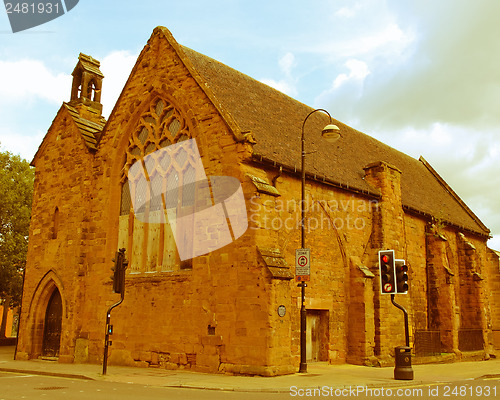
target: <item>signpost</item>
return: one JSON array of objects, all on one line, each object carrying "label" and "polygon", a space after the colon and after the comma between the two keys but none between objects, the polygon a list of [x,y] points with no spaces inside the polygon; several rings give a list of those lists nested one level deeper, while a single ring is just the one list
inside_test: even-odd
[{"label": "signpost", "polygon": [[299,282],[310,281],[310,249],[296,249],[295,278],[296,281]]},{"label": "signpost", "polygon": [[[301,288],[300,326],[300,362],[299,373],[303,373],[307,372],[306,349],[306,335],[307,315],[305,303],[305,289],[307,285],[306,281],[310,281],[310,249],[302,248],[300,249],[296,249],[295,278],[296,282],[299,282],[297,286]],[[302,242],[302,246],[304,246],[304,239]]]}]

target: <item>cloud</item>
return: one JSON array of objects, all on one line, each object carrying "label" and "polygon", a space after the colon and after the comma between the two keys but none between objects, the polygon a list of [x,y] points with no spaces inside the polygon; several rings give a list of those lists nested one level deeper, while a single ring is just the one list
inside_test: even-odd
[{"label": "cloud", "polygon": [[297,96],[297,87],[296,89],[297,80],[292,73],[292,69],[296,66],[295,57],[293,53],[289,52],[282,57],[280,59],[278,63],[281,72],[284,76],[284,78],[280,80],[276,80],[265,78],[260,80],[261,82],[266,84],[288,95],[293,97]]},{"label": "cloud", "polygon": [[48,101],[52,103],[61,103],[69,92],[71,85],[71,75],[62,73],[55,73],[51,71],[40,60],[27,59],[16,61],[0,61],[0,102],[9,104],[19,102],[38,100]]},{"label": "cloud", "polygon": [[368,62],[399,60],[411,49],[417,38],[415,26],[401,20],[393,9],[388,6],[387,1],[374,0],[361,2],[351,7],[344,7],[337,10],[325,25],[320,38],[309,39],[300,50],[304,52],[323,56],[331,63],[343,62],[349,58],[362,59]]},{"label": "cloud", "polygon": [[293,53],[288,52],[288,53],[283,56],[279,61],[279,65],[282,71],[288,79],[292,77],[292,69],[295,65],[295,57]]},{"label": "cloud", "polygon": [[[495,1],[461,2],[459,8],[454,1],[447,0],[434,7],[392,8],[396,19],[394,27],[368,38],[359,45],[369,52],[380,48],[376,62],[372,58],[368,61],[371,73],[365,84],[364,96],[346,112],[351,115],[356,113],[362,123],[367,126],[387,129],[409,125],[416,127],[426,127],[436,121],[456,124],[483,125],[500,122],[500,115],[497,111],[497,100],[500,96],[500,87],[494,78],[500,68],[500,43],[497,39],[498,30],[496,16],[500,11],[500,3]],[[407,26],[411,30],[418,30],[419,34],[404,53],[402,57],[390,52],[384,52],[382,48],[387,50],[390,36],[403,38],[396,26]],[[332,93],[332,102],[341,101]],[[446,24],[443,23],[442,15],[446,15]]]},{"label": "cloud", "polygon": [[[26,159],[31,160],[43,138],[58,107],[70,93],[72,75],[51,70],[42,61],[33,59],[23,59],[21,60],[8,60],[0,61],[0,141],[2,149],[10,151]],[[47,114],[49,111],[52,115]]]},{"label": "cloud", "polygon": [[[27,59],[18,61],[0,61],[0,102],[7,102],[7,107],[16,103],[32,102],[41,100],[56,104],[61,104],[65,101],[69,101],[72,78],[71,74],[53,72],[40,60]],[[102,59],[100,68],[104,75],[102,101],[105,110],[109,114],[126,82],[138,55],[127,51],[113,51]],[[75,66],[77,61],[75,58]]]},{"label": "cloud", "polygon": [[335,12],[335,16],[349,18],[351,18],[355,16],[360,8],[360,4],[358,3],[351,7],[346,6],[339,9]]},{"label": "cloud", "polygon": [[[380,25],[361,27],[360,33],[347,40],[331,40],[315,50],[336,50],[335,57],[323,53],[337,73],[332,78],[330,88],[322,92],[314,102],[333,111],[335,117],[416,158],[423,155],[491,230],[496,237],[492,243],[500,243],[500,219],[497,210],[500,199],[500,139],[500,114],[497,107],[500,102],[500,85],[498,79],[500,68],[500,46],[497,17],[500,12],[500,2],[493,0],[474,2],[447,0],[433,2],[425,0],[411,3],[387,0],[377,13],[373,8],[376,2],[365,2],[362,7],[340,9],[336,14],[339,24],[357,21],[368,12],[373,12],[374,18],[384,22]],[[370,74],[355,73],[356,69],[347,64],[347,60],[357,60],[364,63]]]},{"label": "cloud", "polygon": [[417,128],[409,126],[403,126],[398,129],[389,129],[369,131],[370,135],[415,158],[423,156],[490,230],[495,239],[489,244],[499,251],[500,248],[500,219],[500,215],[497,211],[500,200],[500,173],[500,162],[499,158],[500,150],[500,128],[492,127],[484,130],[476,129],[471,134],[471,130],[468,126],[435,122],[424,128]]},{"label": "cloud", "polygon": [[103,105],[103,116],[108,117],[112,110],[126,82],[137,59],[138,55],[131,52],[122,50],[123,51],[114,51],[104,57],[101,61],[101,66],[100,68],[104,76],[101,101]]},{"label": "cloud", "polygon": [[296,90],[295,87],[294,87],[284,80],[277,81],[270,79],[262,79],[261,82],[287,95],[292,97],[296,94]]},{"label": "cloud", "polygon": [[31,162],[32,159],[43,139],[46,132],[39,130],[33,135],[28,138],[25,133],[2,131],[0,138],[0,151],[8,151],[14,154],[19,155],[23,158]]},{"label": "cloud", "polygon": [[344,84],[350,81],[356,81],[361,82],[368,76],[370,72],[368,66],[365,62],[358,60],[354,59],[350,59],[344,64],[349,70],[349,74],[343,73],[338,75],[333,84],[333,90],[337,89]]}]

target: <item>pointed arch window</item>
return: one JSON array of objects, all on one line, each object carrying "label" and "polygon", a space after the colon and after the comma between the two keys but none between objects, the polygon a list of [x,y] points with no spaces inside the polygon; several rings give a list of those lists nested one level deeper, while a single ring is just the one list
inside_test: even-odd
[{"label": "pointed arch window", "polygon": [[97,89],[95,81],[92,79],[91,79],[88,84],[87,89],[87,98],[90,100],[95,101],[96,99],[96,91]]},{"label": "pointed arch window", "polygon": [[[191,138],[189,127],[182,115],[173,105],[161,98],[157,98],[150,105],[149,110],[140,117],[137,126],[130,136],[121,179],[121,195],[119,225],[119,248],[126,248],[130,263],[128,273],[166,272],[192,268],[192,260],[180,261],[175,244],[173,233],[176,229],[175,222],[168,219],[165,213],[165,207],[171,212],[178,207],[194,207],[194,185],[188,185],[195,182],[194,155],[182,148],[171,157],[162,157],[156,160],[154,154],[146,159],[149,179],[152,183],[151,194],[146,190],[147,184],[143,174],[138,173],[134,176],[128,173],[131,167],[136,162],[143,162],[146,156],[162,148]],[[187,185],[187,189],[181,191],[179,203],[174,196],[167,198],[161,195],[170,189]],[[136,210],[132,209],[132,198],[145,205]],[[156,221],[147,223],[141,221]]]}]

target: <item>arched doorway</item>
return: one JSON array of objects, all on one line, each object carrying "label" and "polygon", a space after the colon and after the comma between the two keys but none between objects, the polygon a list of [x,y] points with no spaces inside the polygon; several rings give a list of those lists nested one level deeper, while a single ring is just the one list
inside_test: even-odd
[{"label": "arched doorway", "polygon": [[46,311],[45,316],[43,340],[42,352],[42,356],[49,357],[57,357],[59,354],[62,319],[62,299],[59,291],[56,286],[49,300]]}]

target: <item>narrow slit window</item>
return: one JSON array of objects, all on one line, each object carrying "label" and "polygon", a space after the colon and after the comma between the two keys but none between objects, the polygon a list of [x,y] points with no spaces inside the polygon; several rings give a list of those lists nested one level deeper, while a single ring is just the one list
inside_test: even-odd
[{"label": "narrow slit window", "polygon": [[58,232],[59,228],[59,210],[56,206],[53,217],[53,222],[52,239],[57,239]]}]

